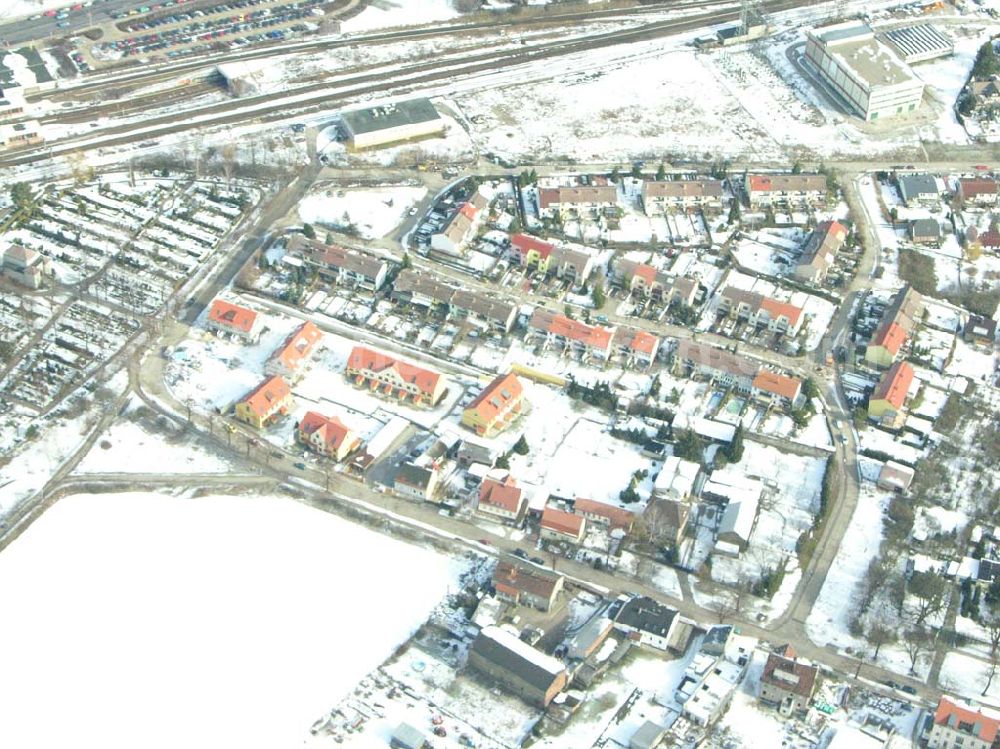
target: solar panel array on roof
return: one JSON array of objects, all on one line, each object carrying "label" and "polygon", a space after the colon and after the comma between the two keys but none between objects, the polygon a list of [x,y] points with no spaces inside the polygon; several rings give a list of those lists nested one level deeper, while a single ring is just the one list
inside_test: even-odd
[{"label": "solar panel array on roof", "polygon": [[953,53],[954,49],[953,41],[931,24],[920,24],[913,26],[900,28],[887,31],[882,35],[883,39],[896,49],[907,63],[913,63],[948,55]]}]

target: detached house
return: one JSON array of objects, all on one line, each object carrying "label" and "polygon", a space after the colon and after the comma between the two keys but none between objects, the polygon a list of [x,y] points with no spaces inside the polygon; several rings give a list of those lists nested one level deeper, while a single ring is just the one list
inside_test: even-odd
[{"label": "detached house", "polygon": [[361,446],[361,440],[355,432],[348,427],[336,417],[328,417],[314,411],[307,411],[299,423],[296,432],[297,439],[301,443],[309,446],[313,450],[334,460],[341,461]]},{"label": "detached house", "polygon": [[265,366],[265,373],[273,375],[281,375],[287,378],[292,378],[299,373],[301,368],[316,345],[322,338],[322,333],[314,323],[307,321],[301,326],[273,353]]},{"label": "detached house", "polygon": [[695,180],[645,181],[642,188],[642,201],[645,212],[649,214],[655,210],[663,211],[669,209],[703,207],[721,208],[723,200],[723,186],[721,180],[707,179],[693,179]]},{"label": "detached house", "polygon": [[659,603],[649,597],[633,597],[624,603],[615,618],[615,628],[625,633],[631,641],[663,651],[675,647],[673,640],[679,621],[678,612]]},{"label": "detached house", "polygon": [[749,204],[752,209],[780,204],[788,206],[810,206],[817,205],[825,201],[828,190],[825,176],[816,174],[778,175],[747,174],[745,181],[745,188],[748,196]]},{"label": "detached house", "polygon": [[477,222],[479,211],[473,203],[467,202],[461,205],[459,209],[448,223],[442,230],[431,237],[431,245],[432,249],[451,254],[456,254],[465,246],[474,233]]},{"label": "detached house", "polygon": [[804,318],[802,308],[766,297],[761,294],[730,286],[728,286],[720,293],[719,308],[720,314],[745,322],[758,328],[765,328],[772,332],[793,335],[799,331]]},{"label": "detached house", "polygon": [[838,221],[825,221],[818,224],[809,237],[794,269],[793,274],[796,279],[808,283],[819,283],[824,280],[838,253],[845,243],[847,236],[847,228]]},{"label": "detached house", "polygon": [[529,330],[536,335],[544,338],[543,346],[548,347],[552,346],[605,360],[611,356],[613,337],[612,330],[600,326],[590,325],[567,317],[542,307],[537,307],[528,323]]},{"label": "detached house", "polygon": [[901,427],[905,418],[904,405],[914,378],[914,371],[911,365],[905,361],[899,361],[894,364],[884,373],[875,390],[869,400],[868,413],[870,419],[883,426],[893,429]]},{"label": "detached house", "polygon": [[244,343],[255,343],[259,340],[263,325],[262,318],[254,310],[234,304],[221,299],[215,299],[211,305],[205,327],[210,331],[218,333],[227,333],[239,339]]},{"label": "detached house", "polygon": [[348,357],[345,374],[357,387],[365,387],[381,396],[404,401],[408,400],[418,406],[436,406],[447,392],[447,379],[441,374],[395,358],[387,354],[361,346],[355,346]]},{"label": "detached house", "polygon": [[782,715],[788,716],[807,709],[815,689],[819,672],[818,667],[799,661],[791,646],[786,646],[771,653],[766,661],[760,683],[760,701],[775,706]]},{"label": "detached house", "polygon": [[15,244],[9,247],[3,255],[2,264],[3,275],[18,284],[33,289],[37,289],[41,286],[43,278],[51,274],[51,265],[47,257],[37,251]]},{"label": "detached house", "polygon": [[394,478],[393,489],[399,494],[407,498],[419,501],[429,501],[433,499],[440,480],[439,470],[432,466],[420,466],[410,463],[404,463],[399,468]]},{"label": "detached house", "polygon": [[803,401],[801,380],[767,370],[760,370],[751,383],[751,393],[756,400],[772,407],[778,407],[791,410],[797,408]]},{"label": "detached house", "polygon": [[595,186],[583,186],[542,188],[538,189],[538,201],[539,213],[543,218],[557,216],[565,219],[574,213],[578,214],[590,211],[600,211],[617,206],[617,188],[613,185],[599,185]]},{"label": "detached house", "polygon": [[478,396],[464,409],[461,423],[481,436],[491,437],[507,429],[521,414],[524,400],[523,387],[520,381],[513,372],[498,376],[480,392]]},{"label": "detached house", "polygon": [[492,580],[497,598],[518,605],[526,605],[548,613],[552,609],[559,594],[563,590],[564,577],[533,566],[523,565],[516,565],[501,559],[495,569]]},{"label": "detached house", "polygon": [[259,430],[264,426],[278,416],[286,414],[292,408],[294,401],[291,391],[286,381],[280,376],[271,376],[235,404],[235,417]]},{"label": "detached house", "polygon": [[545,540],[567,542],[578,544],[583,540],[587,520],[582,516],[575,515],[571,513],[551,507],[546,507],[543,511],[540,524],[540,537]]},{"label": "detached house", "polygon": [[978,709],[945,696],[941,698],[933,716],[933,721],[926,735],[928,749],[989,749],[997,745],[997,738],[1000,731],[1000,721],[994,716],[988,716]]},{"label": "detached house", "polygon": [[906,174],[898,177],[898,185],[900,194],[905,204],[912,207],[916,204],[934,204],[938,202],[939,194],[936,177],[926,174]]},{"label": "detached house", "polygon": [[998,183],[992,179],[980,178],[960,178],[958,182],[957,195],[962,203],[987,204],[996,204],[998,195]]},{"label": "detached house", "polygon": [[502,481],[489,478],[484,479],[480,485],[477,512],[492,519],[517,524],[523,519],[526,506],[526,500],[521,489],[513,478],[509,476]]}]

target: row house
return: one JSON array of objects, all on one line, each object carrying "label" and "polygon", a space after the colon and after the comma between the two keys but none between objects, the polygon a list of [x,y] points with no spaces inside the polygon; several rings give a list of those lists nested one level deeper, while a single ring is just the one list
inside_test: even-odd
[{"label": "row house", "polygon": [[584,498],[575,498],[572,509],[574,514],[584,517],[589,523],[607,527],[611,530],[621,530],[627,533],[631,532],[635,519],[635,514],[628,510],[602,502]]},{"label": "row house", "polygon": [[895,363],[884,373],[869,400],[868,415],[871,420],[882,426],[892,429],[897,429],[901,427],[906,416],[904,406],[914,379],[914,371],[911,365],[905,361],[900,361]]},{"label": "row house", "polygon": [[869,365],[883,369],[892,365],[906,341],[912,336],[923,311],[923,298],[917,291],[908,285],[899,291],[884,311],[878,328],[866,347],[865,360]]},{"label": "row house", "polygon": [[754,209],[778,205],[795,206],[814,206],[825,202],[828,190],[826,176],[815,174],[795,174],[778,175],[746,174],[745,185],[750,207]]},{"label": "row house", "polygon": [[564,586],[564,577],[532,566],[514,564],[505,560],[499,560],[493,574],[492,583],[498,599],[517,605],[526,605],[544,612],[550,612],[554,607],[557,599]]},{"label": "row house", "polygon": [[538,205],[540,215],[544,218],[559,217],[564,219],[572,215],[590,211],[600,212],[618,205],[618,193],[615,185],[602,185],[538,188]]},{"label": "row house", "polygon": [[306,321],[277,349],[273,352],[265,366],[265,373],[272,375],[279,375],[291,379],[300,373],[301,368],[317,344],[322,338],[322,333],[316,325],[310,321]]},{"label": "row house", "polygon": [[578,544],[583,540],[587,522],[585,517],[551,507],[544,507],[540,523],[540,537],[545,540]]},{"label": "row house", "polygon": [[757,401],[769,406],[791,410],[799,407],[804,400],[802,389],[802,381],[797,378],[761,369],[751,382],[751,394]]},{"label": "row house", "polygon": [[314,411],[308,411],[303,416],[296,429],[296,437],[300,443],[306,445],[314,451],[337,461],[342,461],[361,446],[363,440],[337,417],[329,417]]},{"label": "row house", "polygon": [[464,317],[483,322],[489,325],[490,329],[500,333],[509,333],[516,321],[518,308],[514,302],[508,299],[498,298],[485,292],[459,289],[452,295],[449,308],[452,315],[459,317]]},{"label": "row house", "polygon": [[388,260],[365,251],[332,245],[327,245],[300,235],[294,235],[288,244],[288,251],[295,256],[300,257],[307,267],[313,268],[321,278],[333,283],[350,287],[378,291],[386,282],[391,265]]},{"label": "row house", "polygon": [[720,293],[719,308],[720,314],[745,322],[758,328],[765,328],[772,332],[791,335],[797,334],[804,319],[803,309],[791,304],[775,300],[758,293],[730,286],[728,286]]},{"label": "row house", "polygon": [[485,517],[516,525],[520,523],[524,516],[527,501],[522,490],[513,478],[509,475],[502,481],[491,478],[484,479],[480,486],[477,508],[477,513]]},{"label": "row house", "polygon": [[524,393],[522,383],[512,371],[498,376],[485,387],[463,411],[461,423],[480,436],[489,437],[495,436],[510,427],[522,414],[524,402]]},{"label": "row house", "polygon": [[580,352],[583,356],[592,356],[605,361],[611,357],[613,337],[612,330],[599,326],[586,324],[550,310],[540,307],[535,309],[528,326],[530,331],[538,335],[544,336],[544,345]]},{"label": "row house", "polygon": [[209,331],[217,333],[226,333],[238,339],[245,344],[250,344],[258,342],[263,328],[263,318],[255,311],[246,307],[234,304],[222,299],[215,299],[210,307],[206,323],[206,327]]},{"label": "row house", "polygon": [[557,279],[569,281],[575,286],[585,282],[593,270],[593,255],[582,250],[553,244],[522,233],[517,233],[511,236],[511,256],[521,267],[535,272],[554,275]]},{"label": "row house", "polygon": [[447,391],[448,380],[440,373],[420,367],[382,352],[373,350],[363,346],[354,346],[348,358],[344,374],[359,387],[367,387],[372,391],[384,397],[393,397],[400,401],[410,400],[414,405],[425,406],[436,406],[441,400]]},{"label": "row house", "polygon": [[642,201],[645,212],[650,215],[653,211],[664,211],[670,209],[710,208],[721,209],[723,205],[723,184],[721,180],[707,179],[692,179],[694,180],[644,181],[642,188]]},{"label": "row house", "polygon": [[410,304],[428,309],[437,305],[449,306],[457,288],[434,275],[422,273],[412,268],[400,270],[394,281],[392,296],[397,302]]},{"label": "row house", "polygon": [[271,376],[265,380],[253,390],[236,403],[234,408],[237,419],[257,429],[261,428],[289,412],[294,405],[294,401],[290,388],[282,376]]},{"label": "row house", "polygon": [[698,282],[694,279],[683,277],[674,278],[656,269],[650,265],[627,259],[620,259],[615,264],[612,273],[613,280],[631,293],[637,293],[668,305],[679,304],[689,307],[694,305],[698,290]]},{"label": "row house", "polygon": [[651,366],[656,359],[660,346],[660,338],[646,331],[626,326],[620,326],[615,330],[612,341],[612,346],[615,353],[620,360],[627,365],[639,365],[645,367]]},{"label": "row house", "polygon": [[745,393],[751,392],[753,381],[759,369],[754,363],[727,350],[682,339],[679,343],[675,358],[674,368],[693,377],[701,377]]},{"label": "row house", "polygon": [[837,255],[846,241],[848,230],[844,225],[837,221],[824,221],[819,223],[810,235],[805,245],[793,271],[793,275],[796,279],[808,283],[821,283],[825,278]]},{"label": "row house", "polygon": [[998,184],[995,180],[986,178],[962,178],[958,179],[957,196],[963,204],[969,203],[978,204],[996,204],[998,195]]}]

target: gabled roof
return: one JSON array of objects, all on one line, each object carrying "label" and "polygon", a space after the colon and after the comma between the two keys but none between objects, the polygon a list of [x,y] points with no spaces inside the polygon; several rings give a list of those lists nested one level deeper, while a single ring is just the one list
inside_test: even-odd
[{"label": "gabled roof", "polygon": [[517,636],[498,626],[492,625],[482,629],[472,645],[472,651],[499,668],[512,674],[542,692],[547,691],[566,669],[560,661],[521,641]]},{"label": "gabled roof", "polygon": [[623,326],[616,329],[614,336],[614,341],[616,346],[624,347],[634,352],[644,354],[648,356],[653,356],[658,349],[660,344],[659,338],[649,332],[634,328]]},{"label": "gabled roof", "polygon": [[263,418],[269,415],[273,410],[275,406],[289,396],[291,391],[286,381],[280,376],[272,376],[265,380],[240,401],[246,404],[258,417]]},{"label": "gabled roof", "polygon": [[282,346],[273,353],[271,358],[281,363],[286,369],[293,371],[297,369],[304,359],[308,357],[312,350],[322,337],[322,333],[316,325],[310,321],[307,321],[290,336]]},{"label": "gabled roof", "polygon": [[789,303],[781,302],[767,297],[763,297],[760,303],[760,308],[767,312],[771,317],[776,318],[783,316],[786,317],[791,325],[795,326],[803,313],[803,309]]},{"label": "gabled roof", "polygon": [[505,560],[500,560],[497,564],[493,576],[493,585],[501,592],[509,594],[524,592],[547,599],[551,597],[561,577],[532,566],[520,566]]},{"label": "gabled roof", "polygon": [[345,441],[354,434],[338,417],[327,417],[315,411],[307,411],[301,420],[298,428],[301,433],[307,435],[318,433],[327,448],[333,451],[339,450]]},{"label": "gabled roof", "polygon": [[784,691],[794,693],[806,699],[811,697],[813,688],[818,672],[818,668],[784,656],[778,653],[771,653],[766,661],[761,680]]},{"label": "gabled roof", "polygon": [[611,185],[606,186],[584,186],[545,188],[539,189],[539,207],[543,210],[551,205],[596,204],[617,203],[617,188]]},{"label": "gabled roof", "polygon": [[748,175],[749,188],[753,192],[827,192],[826,179],[823,175],[814,175],[801,174],[797,175]]},{"label": "gabled roof", "polygon": [[425,490],[432,480],[435,474],[433,470],[425,467],[419,466],[409,463],[404,463],[399,468],[393,480],[395,485],[403,485],[412,487],[421,490]]},{"label": "gabled roof", "polygon": [[390,369],[394,370],[404,382],[415,384],[420,391],[427,395],[432,395],[437,387],[441,377],[440,373],[425,369],[396,358],[382,352],[373,350],[363,346],[355,346],[348,357],[347,366],[350,369],[371,371],[377,373]]},{"label": "gabled roof", "polygon": [[598,326],[592,326],[540,307],[535,309],[530,322],[530,327],[582,343],[590,347],[602,350],[608,350],[612,339],[612,330]]},{"label": "gabled roof", "polygon": [[998,193],[998,183],[992,179],[980,178],[962,178],[958,180],[959,184],[959,189],[963,197],[975,197],[979,195],[989,195]]},{"label": "gabled roof", "polygon": [[361,250],[324,244],[315,240],[311,240],[297,233],[289,242],[288,249],[292,252],[300,252],[307,263],[338,269],[368,278],[374,279],[388,269],[388,263],[385,259]]},{"label": "gabled roof", "polygon": [[796,399],[800,393],[802,384],[799,379],[780,374],[767,370],[761,370],[751,383],[753,388],[778,395],[792,401]]},{"label": "gabled roof", "polygon": [[236,305],[222,299],[214,299],[209,312],[209,320],[222,326],[247,333],[251,331],[257,319],[257,314],[254,310]]},{"label": "gabled roof", "polygon": [[644,198],[671,197],[722,197],[723,193],[722,182],[718,180],[708,179],[698,179],[694,180],[644,181],[642,190]]},{"label": "gabled roof", "polygon": [[635,514],[631,511],[601,502],[584,498],[577,498],[574,502],[573,509],[575,514],[586,515],[595,515],[606,518],[612,528],[630,529],[634,521]]},{"label": "gabled roof", "polygon": [[521,383],[512,371],[498,376],[484,388],[468,406],[466,410],[474,410],[483,419],[488,421],[506,409],[509,404],[519,399],[523,394],[523,388]]},{"label": "gabled roof", "polygon": [[515,247],[522,253],[526,253],[530,251],[535,251],[543,258],[547,258],[556,245],[523,233],[517,233],[511,236],[511,244]]},{"label": "gabled roof", "polygon": [[580,516],[551,507],[546,507],[543,511],[541,521],[541,528],[575,537],[578,537],[585,523],[585,518]]},{"label": "gabled roof", "polygon": [[953,730],[975,736],[988,744],[992,744],[1000,730],[1000,720],[983,714],[982,712],[962,703],[953,701],[947,697],[942,697],[934,713],[934,724],[947,726]]},{"label": "gabled roof", "polygon": [[38,260],[42,256],[36,251],[18,244],[12,244],[6,251],[4,255],[4,259],[8,258],[19,261],[23,266],[29,266]]},{"label": "gabled roof", "polygon": [[642,632],[646,632],[655,636],[664,637],[668,634],[678,612],[648,597],[633,597],[621,609],[615,619],[616,623]]},{"label": "gabled roof", "polygon": [[907,334],[903,327],[893,321],[888,321],[879,327],[871,341],[871,345],[882,346],[894,356],[898,353],[906,339]]},{"label": "gabled roof", "polygon": [[487,478],[481,484],[479,494],[479,504],[495,507],[517,515],[520,510],[522,503],[522,489],[517,486],[515,481],[511,476],[502,481]]},{"label": "gabled roof", "polygon": [[870,400],[886,400],[897,410],[901,409],[905,401],[914,377],[914,371],[911,365],[905,361],[900,361],[895,363],[884,373]]}]

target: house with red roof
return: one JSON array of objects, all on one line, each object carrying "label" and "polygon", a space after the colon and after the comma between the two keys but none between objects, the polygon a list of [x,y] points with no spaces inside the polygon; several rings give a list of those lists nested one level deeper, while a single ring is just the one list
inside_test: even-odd
[{"label": "house with red roof", "polygon": [[613,333],[611,329],[578,321],[539,306],[534,312],[528,324],[529,331],[535,336],[542,338],[543,347],[559,348],[566,352],[578,353],[584,357],[592,357],[606,361],[612,354]]},{"label": "house with red roof", "polygon": [[364,346],[355,346],[349,355],[345,370],[346,377],[357,387],[363,387],[380,396],[431,408],[439,403],[447,391],[448,380],[439,373],[416,365]]},{"label": "house with red roof", "polygon": [[815,174],[746,174],[745,187],[750,207],[754,209],[778,205],[789,207],[814,206],[825,202],[828,190],[826,176]]},{"label": "house with red roof", "polygon": [[904,344],[913,334],[923,312],[923,300],[921,295],[910,286],[905,286],[896,295],[884,311],[878,328],[866,347],[865,360],[869,365],[881,369],[890,367],[898,356]]},{"label": "house with red roof", "polygon": [[209,310],[206,327],[209,331],[229,334],[245,343],[255,343],[259,340],[263,325],[263,321],[260,315],[254,310],[217,298],[213,302]]},{"label": "house with red roof", "polygon": [[524,399],[523,385],[512,371],[494,378],[463,411],[462,424],[482,436],[492,437],[505,430],[521,416]]},{"label": "house with red roof", "polygon": [[505,560],[500,560],[495,568],[492,581],[498,599],[517,605],[526,605],[548,613],[552,609],[559,594],[563,589],[564,577],[533,566],[517,565]]},{"label": "house with red roof", "polygon": [[523,233],[516,233],[510,236],[511,248],[511,254],[521,267],[536,267],[544,264],[543,271],[547,266],[547,261],[556,245]]},{"label": "house with red roof", "polygon": [[504,480],[489,478],[484,479],[480,486],[477,510],[480,514],[491,518],[514,524],[519,523],[523,518],[527,501],[520,487],[518,487],[514,478],[508,475]]},{"label": "house with red roof", "polygon": [[781,714],[787,716],[807,710],[816,687],[819,671],[818,667],[799,660],[791,646],[783,646],[770,653],[764,667],[760,682],[760,691],[759,698],[761,702],[775,706]]},{"label": "house with red roof", "polygon": [[756,400],[770,406],[791,409],[797,408],[803,400],[802,389],[802,380],[763,369],[757,373],[751,384],[751,393]]},{"label": "house with red roof", "polygon": [[314,411],[308,411],[302,418],[296,429],[296,435],[299,442],[309,447],[318,453],[340,462],[361,446],[362,441],[357,434],[336,417],[329,417]]},{"label": "house with red roof", "polygon": [[989,749],[996,746],[1000,731],[1000,722],[995,714],[986,714],[979,709],[946,696],[942,696],[934,713],[932,722],[925,734],[928,749]]},{"label": "house with red roof", "polygon": [[871,420],[883,426],[894,429],[901,427],[906,416],[904,406],[914,379],[914,371],[911,365],[905,361],[900,361],[895,363],[884,373],[869,400],[868,409],[868,415]]},{"label": "house with red roof", "polygon": [[573,505],[573,513],[583,517],[590,523],[605,526],[612,530],[619,529],[627,533],[631,531],[635,520],[635,513],[613,505],[585,498],[575,498]]},{"label": "house with red roof", "polygon": [[551,507],[544,507],[540,523],[540,536],[544,540],[567,542],[577,544],[582,541],[586,526],[586,517],[578,515]]},{"label": "house with red roof", "polygon": [[660,339],[656,336],[649,332],[627,326],[620,326],[615,330],[613,338],[613,349],[620,360],[626,365],[637,365],[645,367],[651,366],[656,359],[660,346]]},{"label": "house with red roof", "polygon": [[290,379],[301,373],[301,369],[318,342],[322,339],[322,333],[316,325],[308,320],[302,325],[278,348],[274,351],[265,366],[265,373],[273,375],[281,375]]},{"label": "house with red roof", "polygon": [[294,405],[294,400],[290,389],[286,381],[280,376],[270,376],[253,390],[236,403],[234,408],[236,418],[256,428],[260,429],[280,416],[288,413]]},{"label": "house with red roof", "polygon": [[996,204],[998,195],[998,184],[995,180],[987,178],[960,178],[958,182],[957,195],[962,203],[989,204]]},{"label": "house with red roof", "polygon": [[694,279],[679,277],[675,278],[657,270],[651,265],[623,258],[616,261],[611,272],[613,281],[628,292],[672,305],[693,306],[699,285]]},{"label": "house with red roof", "polygon": [[745,322],[758,328],[766,328],[773,332],[794,335],[799,331],[804,320],[804,312],[802,308],[770,298],[758,293],[731,286],[727,286],[719,295],[719,314]]}]

